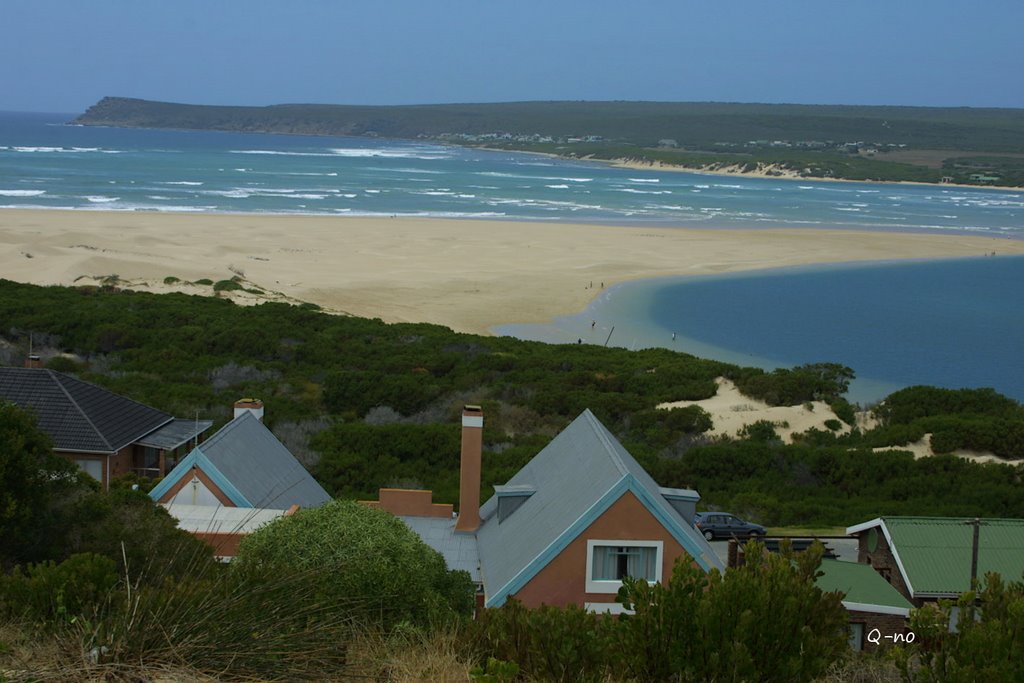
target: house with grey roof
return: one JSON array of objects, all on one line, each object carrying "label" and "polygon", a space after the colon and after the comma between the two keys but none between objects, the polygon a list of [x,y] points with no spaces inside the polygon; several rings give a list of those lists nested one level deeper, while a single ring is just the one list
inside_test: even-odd
[{"label": "house with grey roof", "polygon": [[262,404],[249,400],[248,405],[259,407],[245,408],[236,403],[235,418],[203,443],[195,447],[149,494],[156,502],[173,506],[177,504],[284,510],[297,506],[302,508],[315,507],[332,500],[330,496],[261,421]]},{"label": "house with grey roof", "polygon": [[370,503],[399,515],[423,540],[443,554],[452,569],[467,569],[479,586],[478,604],[497,608],[513,597],[528,606],[577,604],[593,611],[616,612],[622,608],[614,599],[625,575],[654,582],[668,581],[676,560],[692,563],[706,570],[725,568],[708,543],[693,527],[693,512],[700,495],[688,489],[662,489],[589,410],[581,414],[505,484],[498,486],[486,504],[479,506],[483,416],[478,406],[467,406],[463,413],[459,515],[430,502],[430,491],[382,490],[380,500]]},{"label": "house with grey roof", "polygon": [[197,442],[212,425],[210,421],[181,419],[66,374],[35,366],[23,368],[0,368],[0,398],[35,414],[39,426],[53,441],[55,454],[73,462],[108,488],[113,478],[129,473],[152,477],[162,476],[175,465],[190,443]]}]

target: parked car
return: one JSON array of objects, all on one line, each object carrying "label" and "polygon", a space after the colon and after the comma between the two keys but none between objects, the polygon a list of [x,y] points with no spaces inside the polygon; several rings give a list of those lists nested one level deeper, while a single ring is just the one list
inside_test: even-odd
[{"label": "parked car", "polygon": [[728,538],[737,537],[741,538],[762,537],[766,534],[766,530],[763,526],[743,520],[729,513],[717,512],[695,513],[694,520],[694,527],[702,533],[708,541],[718,538]]}]

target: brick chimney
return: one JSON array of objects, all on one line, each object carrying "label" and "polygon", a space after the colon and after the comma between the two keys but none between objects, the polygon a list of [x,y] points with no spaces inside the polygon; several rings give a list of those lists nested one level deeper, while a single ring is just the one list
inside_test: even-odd
[{"label": "brick chimney", "polygon": [[32,354],[27,357],[25,361],[24,367],[27,368],[38,369],[44,367],[41,359],[39,355]]},{"label": "brick chimney", "polygon": [[262,422],[264,414],[264,406],[261,400],[256,398],[242,398],[234,403],[234,418],[237,418],[245,412],[250,412]]},{"label": "brick chimney", "polygon": [[481,521],[479,516],[482,456],[482,440],[483,416],[481,406],[465,405],[463,410],[462,419],[459,512],[455,530],[461,532],[474,532],[479,528]]}]

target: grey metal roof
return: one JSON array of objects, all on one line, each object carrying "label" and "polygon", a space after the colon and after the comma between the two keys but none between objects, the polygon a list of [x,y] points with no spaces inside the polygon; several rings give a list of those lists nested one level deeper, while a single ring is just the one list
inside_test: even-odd
[{"label": "grey metal roof", "polygon": [[175,418],[172,421],[154,431],[136,442],[140,445],[166,450],[172,450],[188,442],[211,427],[214,422],[207,420],[195,420]]},{"label": "grey metal roof", "polygon": [[450,518],[407,516],[399,516],[427,545],[436,550],[443,556],[449,569],[467,571],[474,582],[480,583],[480,565],[476,537],[472,534],[454,532],[455,520]]},{"label": "grey metal roof", "polygon": [[647,496],[658,513],[675,524],[688,539],[706,565],[721,567],[721,562],[705,539],[693,529],[663,497],[659,487],[644,469],[590,411],[586,410],[511,478],[505,487],[528,487],[536,490],[516,511],[499,524],[496,513],[498,496],[492,496],[482,507],[480,512],[483,522],[477,534],[482,573],[488,597],[496,594],[545,553],[567,530],[584,517],[594,514],[593,507],[626,477],[631,477]]},{"label": "grey metal roof", "polygon": [[36,414],[40,428],[51,437],[57,450],[103,453],[113,453],[149,434],[172,420],[173,416],[91,384],[49,369],[22,368],[0,368],[0,397]]},{"label": "grey metal roof", "polygon": [[[247,411],[231,421],[197,448],[254,508],[288,509],[292,504],[304,508],[316,507],[331,500],[330,496],[272,433],[251,412]],[[183,466],[183,461],[175,470]],[[168,478],[176,474],[174,470]]]}]

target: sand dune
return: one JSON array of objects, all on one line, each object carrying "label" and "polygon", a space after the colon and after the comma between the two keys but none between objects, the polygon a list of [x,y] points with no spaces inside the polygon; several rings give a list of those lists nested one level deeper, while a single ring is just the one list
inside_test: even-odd
[{"label": "sand dune", "polygon": [[[681,401],[658,404],[658,408],[667,409],[697,405],[709,413],[713,421],[713,428],[707,435],[735,437],[745,427],[759,421],[767,421],[773,423],[776,432],[784,443],[793,443],[792,435],[804,432],[812,428],[829,431],[825,424],[827,420],[838,420],[837,416],[825,402],[817,401],[798,406],[770,406],[765,402],[747,397],[728,379],[717,378],[718,389],[716,395],[710,398],[697,401]],[[842,422],[842,426],[836,433],[849,433],[850,427]]]},{"label": "sand dune", "polygon": [[[658,276],[707,274],[818,263],[919,258],[974,256],[989,252],[1024,254],[1024,242],[984,237],[801,229],[728,230],[601,226],[531,222],[230,214],[170,214],[149,212],[60,211],[0,209],[0,277],[39,284],[70,284],[115,274],[136,288],[162,290],[164,278],[223,280],[241,272],[251,285],[289,300],[311,301],[329,310],[390,321],[436,322],[460,331],[484,333],[495,324],[542,321],[582,310],[605,284]],[[208,293],[210,288],[195,287],[187,290]]]}]

